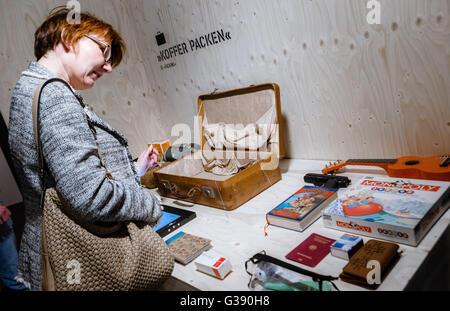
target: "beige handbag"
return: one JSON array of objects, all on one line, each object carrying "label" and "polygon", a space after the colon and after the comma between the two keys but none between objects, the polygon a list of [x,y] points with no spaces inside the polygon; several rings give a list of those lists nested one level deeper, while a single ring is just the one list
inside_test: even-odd
[{"label": "beige handbag", "polygon": [[[174,259],[163,239],[156,233],[150,225],[136,222],[125,222],[109,224],[103,223],[88,223],[80,219],[73,213],[70,205],[55,189],[45,187],[43,158],[39,134],[38,124],[41,89],[47,84],[54,81],[59,81],[64,83],[72,90],[64,80],[54,78],[37,87],[33,99],[33,116],[35,139],[40,170],[40,177],[44,189],[41,199],[41,205],[43,209],[42,224],[42,286],[44,290],[145,290],[158,288],[164,281],[170,277],[174,267]],[[106,167],[99,148],[100,161],[107,172],[107,178],[114,179]]]}]

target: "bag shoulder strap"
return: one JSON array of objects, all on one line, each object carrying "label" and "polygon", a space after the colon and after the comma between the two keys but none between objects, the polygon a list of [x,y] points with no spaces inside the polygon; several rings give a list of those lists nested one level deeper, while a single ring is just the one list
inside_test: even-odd
[{"label": "bag shoulder strap", "polygon": [[[39,175],[42,189],[41,196],[40,205],[42,209],[44,208],[45,194],[47,189],[44,176],[45,172],[44,167],[44,160],[42,148],[40,140],[40,130],[38,125],[39,115],[39,107],[42,90],[49,83],[57,81],[63,83],[73,92],[73,90],[67,82],[58,78],[52,78],[37,87],[34,93],[32,106],[34,137],[38,157]],[[106,236],[118,231],[122,225],[120,222],[114,223],[106,223],[104,224],[100,222],[90,223],[83,220],[64,205],[62,205],[63,211],[71,218],[89,231],[100,236]],[[90,122],[89,115],[85,114],[90,128],[94,136],[96,142],[98,154],[101,164],[106,171],[107,178],[114,180],[110,172],[107,168],[100,150],[95,129]],[[43,250],[46,251],[45,223],[42,220],[42,232]],[[50,283],[49,288],[53,288]]]},{"label": "bag shoulder strap", "polygon": [[[64,80],[59,78],[52,78],[37,86],[34,93],[32,105],[32,111],[34,135],[34,140],[38,157],[39,174],[41,181],[43,181],[44,173],[44,160],[41,142],[40,141],[40,129],[38,125],[39,115],[39,107],[42,93],[42,89],[48,84],[56,81],[65,84],[74,95],[79,100],[73,91],[72,87]],[[89,126],[94,136],[96,142],[98,154],[101,164],[106,171],[106,176],[110,179],[114,179],[111,173],[107,168],[103,157],[101,153],[100,148],[95,129],[90,122],[90,118],[87,113],[85,113]]]}]

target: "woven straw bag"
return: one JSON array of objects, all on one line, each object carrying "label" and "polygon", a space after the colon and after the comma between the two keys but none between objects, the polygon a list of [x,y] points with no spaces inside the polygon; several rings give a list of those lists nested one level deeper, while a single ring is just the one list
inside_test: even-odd
[{"label": "woven straw bag", "polygon": [[[41,207],[43,208],[42,225],[42,290],[141,290],[156,289],[166,280],[170,277],[174,267],[174,258],[163,239],[156,233],[150,225],[137,222],[123,222],[110,224],[102,223],[87,223],[73,213],[70,205],[58,192],[55,188],[49,188],[45,187],[42,151],[39,138],[39,130],[37,121],[39,117],[39,105],[41,90],[45,85],[54,81],[59,81],[64,83],[72,90],[70,86],[62,79],[51,79],[36,88],[33,100],[33,117],[35,137],[35,142],[38,152],[38,159],[40,170],[40,177],[44,191],[41,197]],[[100,160],[107,173],[107,177],[113,179],[107,168],[98,148]]]}]

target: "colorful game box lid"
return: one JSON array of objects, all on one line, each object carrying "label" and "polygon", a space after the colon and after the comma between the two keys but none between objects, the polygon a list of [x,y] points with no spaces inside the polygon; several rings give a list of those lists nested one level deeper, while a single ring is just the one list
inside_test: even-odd
[{"label": "colorful game box lid", "polygon": [[419,179],[397,178],[382,176],[373,176],[367,175],[348,188],[339,193],[337,199],[322,210],[322,217],[325,227],[345,231],[351,234],[365,235],[379,239],[383,239],[409,245],[416,246],[432,226],[449,207],[447,200],[450,193],[450,182]]}]

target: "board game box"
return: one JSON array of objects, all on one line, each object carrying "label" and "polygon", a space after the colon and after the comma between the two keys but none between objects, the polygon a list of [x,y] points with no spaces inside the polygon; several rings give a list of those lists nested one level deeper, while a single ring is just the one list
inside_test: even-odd
[{"label": "board game box", "polygon": [[323,222],[326,227],[348,232],[396,242],[409,245],[416,246],[432,226],[449,207],[450,189],[450,182],[415,179],[405,179],[385,177],[365,176],[351,187],[339,193],[338,198],[322,210]]}]

